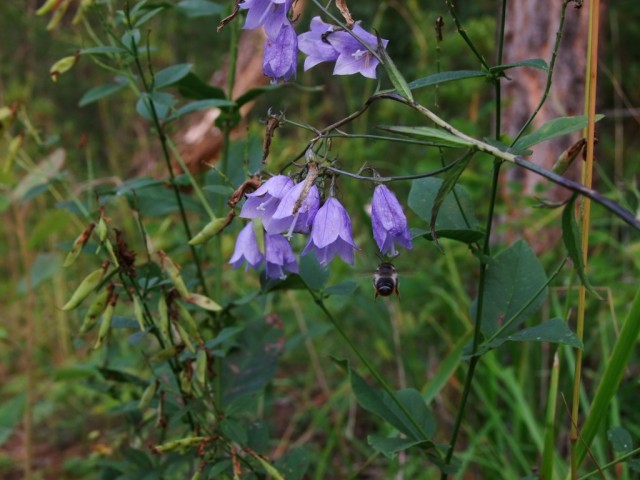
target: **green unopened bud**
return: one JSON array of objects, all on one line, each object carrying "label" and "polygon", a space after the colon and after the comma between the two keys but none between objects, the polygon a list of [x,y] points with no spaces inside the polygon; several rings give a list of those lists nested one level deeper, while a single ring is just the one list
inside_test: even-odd
[{"label": "green unopened bud", "polygon": [[39,16],[49,13],[59,6],[58,5],[63,1],[61,0],[47,0],[35,13]]},{"label": "green unopened bud", "polygon": [[99,349],[103,344],[109,332],[118,297],[118,294],[112,294],[110,299],[102,316],[102,320],[96,341],[93,348],[95,350]]},{"label": "green unopened bud", "polygon": [[67,255],[63,264],[63,267],[68,267],[73,264],[86,244],[90,237],[95,227],[95,223],[90,223],[87,227],[76,239],[73,244],[71,249]]},{"label": "green unopened bud", "polygon": [[180,336],[184,343],[186,347],[191,353],[195,353],[196,351],[193,344],[190,339],[188,334],[184,328],[179,324],[175,324],[176,327]]},{"label": "green unopened bud", "polygon": [[136,295],[133,296],[134,315],[138,323],[139,327],[141,331],[145,331],[143,308],[141,299]]},{"label": "green unopened bud", "polygon": [[196,372],[196,379],[200,385],[204,385],[206,381],[207,364],[208,358],[207,360],[207,355],[205,350],[201,348],[197,351],[195,374]]},{"label": "green unopened bud", "polygon": [[216,235],[221,232],[228,223],[227,218],[216,218],[208,223],[204,228],[189,241],[189,245],[197,245],[205,243]]},{"label": "green unopened bud", "polygon": [[165,271],[181,297],[186,297],[190,295],[185,283],[180,274],[179,268],[163,251],[159,251],[158,254],[160,256],[161,262],[162,267]]},{"label": "green unopened bud", "polygon": [[74,292],[69,300],[62,308],[63,311],[70,311],[78,307],[82,302],[99,284],[106,272],[106,268],[102,268],[88,274]]},{"label": "green unopened bud", "polygon": [[161,295],[159,301],[158,305],[158,309],[160,320],[160,330],[162,335],[167,341],[171,342],[170,333],[170,325],[168,309],[167,303],[164,295]]},{"label": "green unopened bud", "polygon": [[198,294],[194,293],[190,293],[184,300],[188,302],[198,306],[206,310],[217,312],[222,310],[222,308],[219,304],[214,301],[203,295]]},{"label": "green unopened bud", "polygon": [[84,334],[91,330],[95,325],[99,317],[104,311],[108,301],[113,293],[114,285],[112,284],[97,294],[94,300],[87,310],[80,329],[80,334]]},{"label": "green unopened bud", "polygon": [[578,156],[583,149],[586,144],[585,138],[583,138],[564,151],[563,151],[554,164],[551,171],[560,175],[564,174]]},{"label": "green unopened bud", "polygon": [[74,55],[65,57],[59,60],[51,66],[50,70],[50,74],[52,81],[56,82],[59,76],[64,73],[70,70],[77,62],[79,57],[78,52]]},{"label": "green unopened bud", "polygon": [[147,386],[142,395],[138,404],[138,408],[142,410],[146,409],[155,395],[158,385],[158,381],[153,381]]},{"label": "green unopened bud", "polygon": [[96,231],[100,242],[103,243],[107,237],[108,232],[108,228],[106,223],[103,217],[101,217],[97,225]]},{"label": "green unopened bud", "polygon": [[193,337],[197,338],[201,342],[205,342],[200,334],[197,323],[187,308],[178,301],[173,304],[175,304],[178,316],[179,319],[184,326],[187,332]]}]

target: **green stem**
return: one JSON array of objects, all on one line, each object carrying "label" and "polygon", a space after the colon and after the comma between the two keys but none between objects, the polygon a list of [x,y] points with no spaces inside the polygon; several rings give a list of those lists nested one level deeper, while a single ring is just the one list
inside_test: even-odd
[{"label": "green stem", "polygon": [[[175,174],[171,162],[171,158],[168,147],[167,137],[158,117],[154,102],[147,97],[147,104],[152,117],[153,124],[158,135],[161,145],[166,166],[169,173],[172,187],[179,209],[184,230],[188,242],[193,237],[189,226],[188,220],[180,192],[179,188],[175,181]],[[150,85],[145,76],[140,60],[138,49],[133,41],[131,46],[136,67],[146,93],[151,93]],[[197,272],[198,277],[204,294],[208,296],[208,290],[197,251],[193,245],[189,245]],[[128,9],[126,15],[129,28],[133,28]]]},{"label": "green stem", "polygon": [[471,40],[468,36],[466,32],[462,27],[460,22],[454,5],[452,0],[444,0],[449,10],[449,12],[456,26],[458,32],[470,49],[474,54],[484,68],[488,71],[490,68],[483,57],[479,52]]},{"label": "green stem", "polygon": [[556,61],[565,21],[568,4],[574,0],[565,0],[562,5],[560,21],[557,32],[552,55],[549,66],[545,88],[543,95],[534,111],[519,131],[512,141],[511,145],[514,145],[517,141],[524,133],[531,123],[535,118],[545,102],[549,94],[552,83],[552,77]]},{"label": "green stem", "polygon": [[382,388],[390,397],[406,417],[425,439],[430,438],[427,434],[397,397],[395,393],[373,366],[351,340],[341,326],[326,307],[323,301],[302,278],[303,284],[310,294],[314,301],[333,325],[343,339],[360,360]]}]

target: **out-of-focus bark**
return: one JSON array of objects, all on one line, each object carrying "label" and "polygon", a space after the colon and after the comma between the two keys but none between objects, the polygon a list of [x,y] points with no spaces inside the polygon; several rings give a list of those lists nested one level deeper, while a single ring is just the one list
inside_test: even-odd
[{"label": "out-of-focus bark", "polygon": [[[588,4],[579,9],[570,4],[566,13],[566,19],[548,99],[531,125],[535,129],[551,119],[562,116],[582,115],[583,111],[587,41],[588,35]],[[542,2],[534,0],[507,2],[507,22],[503,64],[534,58],[541,58],[549,62],[552,54],[560,19],[563,0],[549,0]],[[506,72],[510,79],[503,82],[503,97],[506,103],[503,113],[502,130],[513,137],[525,123],[544,95],[547,72],[531,68],[515,68]],[[581,138],[581,132],[533,146],[532,161],[547,168],[552,166],[561,153]],[[512,182],[518,182],[518,191],[528,196],[533,195],[538,184],[546,181],[531,172],[521,169],[512,168],[505,171],[508,182],[504,182],[503,194],[509,206],[513,197]],[[570,193],[559,187],[552,187],[545,193],[545,197],[555,201],[567,199]],[[554,242],[554,238],[540,239],[535,232],[524,232],[538,250]],[[581,164],[579,158],[565,175],[573,179],[579,179]],[[515,208],[509,215],[512,220],[523,214]]]}]

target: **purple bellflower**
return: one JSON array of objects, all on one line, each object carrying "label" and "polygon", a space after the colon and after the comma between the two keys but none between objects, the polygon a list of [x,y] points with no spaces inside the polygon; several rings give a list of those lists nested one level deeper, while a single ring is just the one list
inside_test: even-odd
[{"label": "purple bellflower", "polygon": [[246,0],[239,5],[241,9],[248,9],[248,12],[243,29],[256,29],[263,25],[268,38],[275,38],[284,24],[288,22],[287,14],[292,4],[292,0]]},{"label": "purple bellflower", "polygon": [[313,222],[310,240],[301,255],[305,255],[314,250],[317,259],[322,266],[326,266],[337,254],[346,263],[353,264],[354,260],[354,250],[358,248],[353,241],[352,236],[352,228],[351,221],[347,212],[338,200],[332,197],[326,200],[324,204],[318,211]]},{"label": "purple bellflower", "polygon": [[255,192],[248,194],[239,216],[243,218],[260,218],[267,231],[271,231],[272,218],[281,200],[285,195],[294,185],[293,181],[287,176],[283,175],[277,175],[264,182]]},{"label": "purple bellflower", "polygon": [[281,279],[286,277],[285,271],[294,273],[298,273],[298,266],[297,261],[290,244],[284,236],[279,234],[273,235],[265,234],[266,273],[267,277],[273,279]]},{"label": "purple bellflower", "polygon": [[237,269],[242,263],[246,261],[245,272],[250,266],[254,269],[258,269],[265,257],[259,249],[254,230],[253,222],[249,222],[241,231],[238,235],[235,247],[234,252],[229,262],[231,264]]},{"label": "purple bellflower", "polygon": [[329,41],[330,33],[324,40],[322,36],[328,32],[332,32],[335,27],[322,21],[317,15],[311,20],[310,27],[310,31],[298,35],[299,49],[307,55],[304,64],[305,71],[322,62],[338,60],[339,52],[333,47]]},{"label": "purple bellflower", "polygon": [[382,254],[388,254],[394,256],[398,253],[395,247],[395,242],[403,246],[408,249],[412,249],[412,239],[408,226],[406,217],[400,204],[394,194],[384,185],[381,184],[376,187],[374,191],[371,209],[371,215],[373,234],[375,240]]},{"label": "purple bellflower", "polygon": [[294,29],[290,22],[287,20],[280,28],[276,36],[268,36],[265,45],[263,61],[263,71],[264,75],[272,79],[272,83],[281,80],[288,81],[290,78],[295,77],[297,65],[298,45],[298,39]]},{"label": "purple bellflower", "polygon": [[[344,31],[338,31],[328,35],[328,40],[339,54],[334,70],[334,75],[346,75],[359,73],[366,77],[376,79],[376,69],[379,62],[360,42],[349,33]],[[378,49],[377,37],[364,30],[359,24],[355,24],[352,30],[362,41],[374,51]],[[383,47],[387,48],[388,40],[382,39]]]},{"label": "purple bellflower", "polygon": [[265,228],[269,234],[288,232],[285,235],[290,236],[292,232],[308,234],[320,205],[320,199],[318,190],[316,186],[312,185],[308,192],[306,197],[302,202],[295,216],[293,212],[305,186],[305,182],[300,182],[290,189],[282,199],[271,219],[268,226],[265,223]]}]

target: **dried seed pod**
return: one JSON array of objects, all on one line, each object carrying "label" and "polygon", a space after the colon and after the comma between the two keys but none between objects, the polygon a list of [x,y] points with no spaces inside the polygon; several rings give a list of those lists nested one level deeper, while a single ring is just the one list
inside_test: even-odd
[{"label": "dried seed pod", "polygon": [[56,82],[58,78],[61,74],[65,73],[71,69],[77,63],[79,56],[79,52],[74,55],[65,57],[59,60],[52,65],[49,72],[51,77],[52,81]]},{"label": "dried seed pod", "polygon": [[98,293],[96,297],[88,309],[83,320],[80,330],[81,335],[91,330],[97,322],[98,318],[104,311],[108,301],[110,299],[114,289],[114,285],[110,284],[107,288]]},{"label": "dried seed pod", "polygon": [[71,249],[67,255],[63,264],[63,267],[68,267],[73,264],[86,244],[90,237],[95,227],[95,223],[90,223],[85,229],[76,239],[73,244]]},{"label": "dried seed pod", "polygon": [[156,446],[152,446],[151,448],[154,453],[162,453],[174,451],[178,451],[181,453],[185,453],[190,447],[194,447],[208,440],[208,437],[198,436],[192,436],[164,443]]},{"label": "dried seed pod", "polygon": [[158,381],[154,381],[147,386],[144,391],[139,401],[138,408],[142,410],[146,409],[155,395],[158,387]]},{"label": "dried seed pod", "polygon": [[78,307],[82,302],[100,283],[108,267],[108,262],[105,267],[91,272],[80,284],[74,292],[69,300],[62,308],[63,311],[70,311]]},{"label": "dried seed pod", "polygon": [[110,298],[105,310],[102,316],[102,322],[99,329],[98,336],[94,345],[93,349],[96,350],[101,347],[105,340],[109,332],[118,297],[119,294],[113,293]]},{"label": "dried seed pod", "polygon": [[184,300],[188,302],[198,306],[206,310],[217,312],[222,310],[222,308],[219,304],[214,301],[203,295],[198,294],[194,293],[189,293],[188,297],[185,297]]}]

